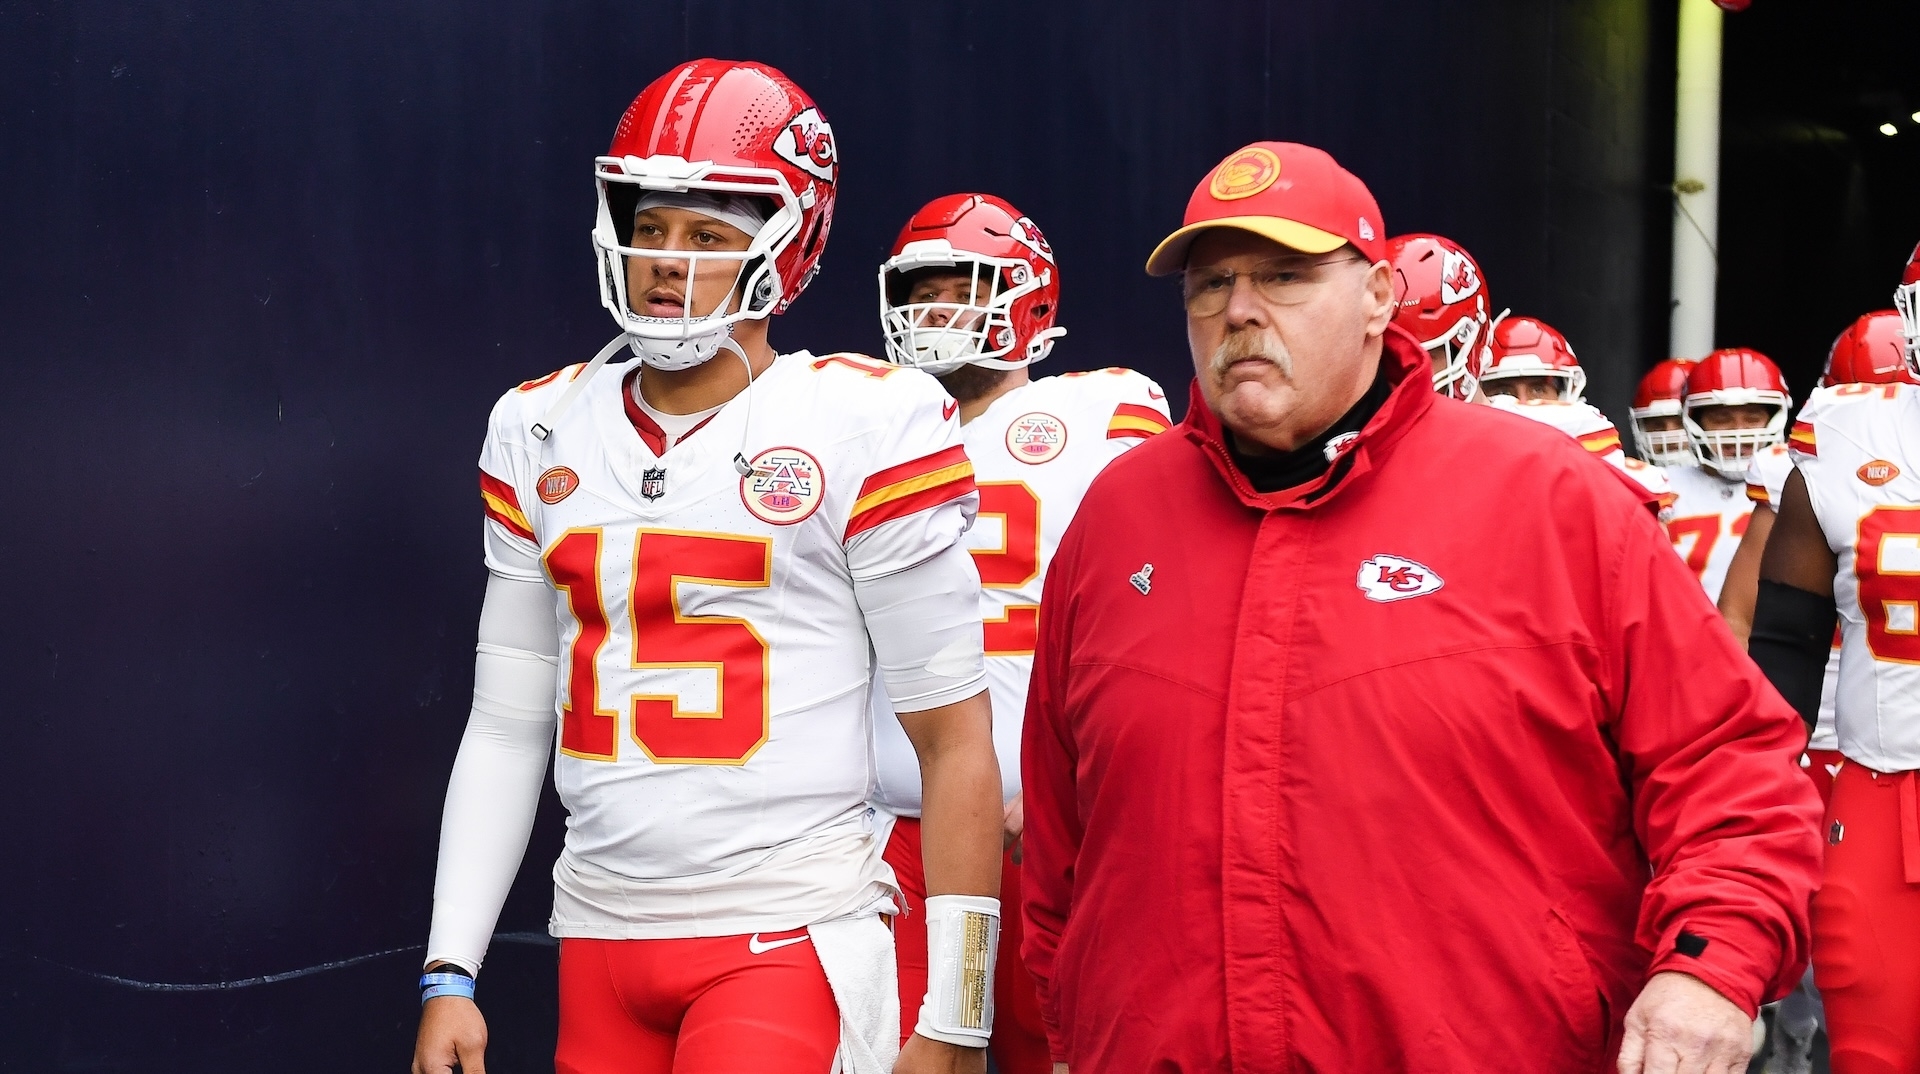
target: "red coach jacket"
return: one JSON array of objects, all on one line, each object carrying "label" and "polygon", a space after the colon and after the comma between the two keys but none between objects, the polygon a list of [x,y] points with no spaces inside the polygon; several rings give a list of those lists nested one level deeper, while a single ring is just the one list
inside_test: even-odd
[{"label": "red coach jacket", "polygon": [[1703,980],[1748,1011],[1787,992],[1808,961],[1807,905],[1819,872],[1818,798],[1795,765],[1806,731],[1730,635],[1635,488],[1556,429],[1436,396],[1415,341],[1391,328],[1383,360],[1394,390],[1340,464],[1302,489],[1262,496],[1236,470],[1197,388],[1185,424],[1121,457],[1092,486],[1051,567],[1024,731],[1026,963],[1038,982],[1055,1054],[1078,1074],[1152,1072],[1610,1071],[1628,1008],[1652,972],[1678,969]]}]

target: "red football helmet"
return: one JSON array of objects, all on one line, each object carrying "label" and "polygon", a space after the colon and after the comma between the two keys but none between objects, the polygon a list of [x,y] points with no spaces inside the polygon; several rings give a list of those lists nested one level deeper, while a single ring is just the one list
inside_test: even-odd
[{"label": "red football helmet", "polygon": [[[1008,202],[989,194],[946,195],[927,204],[908,221],[894,242],[891,256],[879,269],[881,317],[889,360],[940,376],[968,363],[1001,370],[1020,368],[1045,357],[1065,329],[1054,326],[1059,298],[1059,274],[1052,250],[1036,225]],[[913,301],[908,286],[916,271],[936,269],[971,275],[970,302]]]},{"label": "red football helmet", "polygon": [[1906,342],[1900,315],[1891,309],[1864,314],[1837,337],[1832,346],[1819,386],[1854,383],[1916,382],[1913,372],[1908,368],[1905,357]]},{"label": "red football helmet", "polygon": [[1536,377],[1560,381],[1560,399],[1569,402],[1581,400],[1587,378],[1573,350],[1563,334],[1541,320],[1524,316],[1507,316],[1493,324],[1488,357],[1478,377],[1482,385],[1505,379]]},{"label": "red football helmet", "polygon": [[[607,154],[595,159],[600,201],[594,239],[600,259],[602,300],[643,360],[663,368],[685,368],[711,357],[726,341],[733,322],[784,312],[815,274],[831,223],[838,170],[837,149],[830,125],[809,96],[777,69],[753,62],[700,59],[678,66],[649,85],[623,114]],[[713,314],[694,318],[690,302],[680,317],[644,317],[629,306],[625,262],[663,254],[630,246],[635,208],[646,195],[701,197],[722,207],[749,206],[739,214],[763,221],[745,252],[672,251],[671,258],[687,262],[687,290],[700,268],[738,273],[739,300]]]},{"label": "red football helmet", "polygon": [[[1783,441],[1791,398],[1778,367],[1760,352],[1746,348],[1717,349],[1689,369],[1682,405],[1682,421],[1699,463],[1729,480],[1741,480],[1754,452]],[[1708,431],[1698,422],[1698,412],[1706,407],[1756,405],[1774,408],[1765,426]]]},{"label": "red football helmet", "polygon": [[1899,312],[1905,338],[1905,359],[1910,375],[1920,379],[1920,244],[1917,244],[1905,267],[1901,282],[1894,294],[1894,305]]},{"label": "red football helmet", "polygon": [[1433,375],[1435,389],[1462,400],[1473,397],[1488,348],[1490,309],[1486,286],[1477,262],[1457,243],[1433,234],[1410,234],[1389,239],[1386,256],[1393,270],[1393,288],[1396,307],[1394,322],[1412,334],[1434,358],[1444,363]]},{"label": "red football helmet", "polygon": [[1662,466],[1693,465],[1696,459],[1691,443],[1684,428],[1677,424],[1671,429],[1649,429],[1647,419],[1680,419],[1688,372],[1695,363],[1691,360],[1672,358],[1657,363],[1640,381],[1629,414],[1636,451],[1644,461]]}]

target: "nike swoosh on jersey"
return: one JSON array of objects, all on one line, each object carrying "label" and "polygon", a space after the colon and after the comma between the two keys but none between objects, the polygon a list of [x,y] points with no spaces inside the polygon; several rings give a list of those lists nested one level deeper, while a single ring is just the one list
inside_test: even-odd
[{"label": "nike swoosh on jersey", "polygon": [[805,935],[769,942],[762,942],[757,932],[749,938],[748,948],[751,954],[757,955],[781,948],[808,941],[810,936]]},{"label": "nike swoosh on jersey", "polygon": [[943,406],[943,420],[951,419],[957,410],[959,405],[956,401],[949,399]]},{"label": "nike swoosh on jersey", "polygon": [[1149,398],[1157,400],[1163,399],[1165,398],[1164,394],[1152,389],[1148,389],[1147,395],[1148,393]]}]

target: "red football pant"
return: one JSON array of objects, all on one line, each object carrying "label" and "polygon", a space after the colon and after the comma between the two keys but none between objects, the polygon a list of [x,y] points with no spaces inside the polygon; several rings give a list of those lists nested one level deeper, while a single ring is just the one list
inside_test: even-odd
[{"label": "red football pant", "polygon": [[1848,760],[1836,776],[1829,808],[1824,884],[1813,899],[1814,977],[1826,1004],[1832,1070],[1838,1074],[1915,1074],[1920,1071],[1920,773],[1881,774]]},{"label": "red football pant", "polygon": [[1827,750],[1807,749],[1803,754],[1803,759],[1806,763],[1803,770],[1815,784],[1821,796],[1823,803],[1829,803],[1836,771],[1844,761],[1844,756],[1837,750]]},{"label": "red football pant", "polygon": [[806,930],[786,932],[757,934],[758,955],[749,949],[750,936],[651,940],[562,939],[559,960],[559,1026],[555,1074],[829,1074],[839,1042],[838,1008]]},{"label": "red football pant", "polygon": [[[1002,862],[1001,927],[994,987],[995,1021],[989,1048],[1002,1074],[1050,1074],[1052,1066],[1034,983],[1021,960],[1020,872],[1008,852]],[[897,821],[883,855],[899,881],[907,912],[892,918],[901,1002],[902,1044],[913,1032],[927,988],[928,964],[925,910],[926,888],[922,858],[921,821],[904,817]]]}]

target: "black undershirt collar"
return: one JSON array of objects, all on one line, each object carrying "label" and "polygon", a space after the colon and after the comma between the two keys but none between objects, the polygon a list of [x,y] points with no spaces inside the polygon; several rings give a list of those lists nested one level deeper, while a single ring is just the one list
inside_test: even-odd
[{"label": "black undershirt collar", "polygon": [[1268,455],[1247,455],[1240,450],[1231,431],[1223,429],[1225,441],[1235,465],[1246,477],[1257,492],[1267,494],[1289,489],[1318,478],[1330,468],[1333,460],[1328,457],[1327,446],[1330,441],[1347,434],[1357,434],[1385,403],[1391,391],[1383,361],[1368,391],[1340,418],[1319,436],[1288,452]]}]

